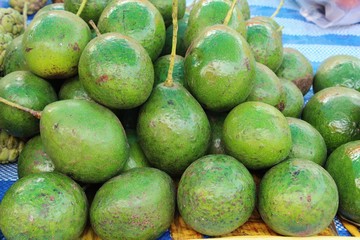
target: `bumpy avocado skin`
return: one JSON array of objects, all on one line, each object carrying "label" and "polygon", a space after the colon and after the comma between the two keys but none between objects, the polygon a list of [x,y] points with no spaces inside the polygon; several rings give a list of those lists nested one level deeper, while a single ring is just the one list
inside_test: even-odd
[{"label": "bumpy avocado skin", "polygon": [[186,223],[195,230],[205,235],[215,236],[229,233],[237,228],[246,222],[250,216],[255,206],[255,184],[251,175],[244,165],[239,162],[233,157],[225,155],[207,155],[192,163],[186,170],[182,176],[179,184],[177,201],[180,213]]},{"label": "bumpy avocado skin", "polygon": [[253,87],[255,74],[255,61],[249,46],[244,38],[234,30],[224,25],[216,25],[206,29],[200,37],[196,39],[188,50],[185,60],[185,80],[190,91],[197,100],[207,109],[218,112],[226,111],[231,109],[240,103],[244,102],[249,95]]},{"label": "bumpy avocado skin", "polygon": [[[157,59],[157,60],[154,64],[155,81],[154,85],[165,82],[167,79],[168,73],[171,57],[171,55],[166,55]],[[184,68],[184,58],[178,55],[175,55],[175,60],[172,77],[173,77],[173,81],[178,83],[184,86],[185,85]]]},{"label": "bumpy avocado skin", "polygon": [[128,109],[137,107],[144,103],[149,96],[152,90],[154,82],[154,71],[152,61],[144,48],[136,41],[132,38],[118,33],[106,33],[92,40],[85,48],[79,62],[79,78],[84,88],[92,99],[110,108],[119,109]]},{"label": "bumpy avocado skin", "polygon": [[318,130],[325,140],[329,153],[330,153],[341,145],[351,141],[360,140],[360,130],[359,126],[360,122],[360,93],[353,89],[342,87],[329,87],[318,92],[311,98],[305,107],[302,114],[302,119],[309,123]]},{"label": "bumpy avocado skin", "polygon": [[319,67],[315,75],[314,80],[314,91],[317,92],[327,87],[340,86],[354,89],[360,92],[360,59],[354,56],[346,55],[336,55],[328,58],[323,61]]},{"label": "bumpy avocado skin", "polygon": [[141,0],[128,1],[116,0],[109,3],[100,16],[98,23],[98,27],[101,33],[117,32],[128,36],[138,41],[147,51],[152,61],[155,61],[160,54],[164,45],[165,41],[166,30],[163,18],[159,11],[150,2]]},{"label": "bumpy avocado skin", "polygon": [[[7,100],[28,108],[39,111],[43,110],[45,106],[57,100],[57,97],[55,91],[49,83],[43,79],[27,71],[15,71],[2,78],[0,81],[0,96]],[[33,136],[39,132],[39,120],[30,114],[6,105],[0,102],[0,128],[5,129],[12,135],[18,137],[29,137]]]},{"label": "bumpy avocado skin", "polygon": [[91,39],[91,33],[89,27],[81,18],[70,12],[54,10],[42,14],[33,19],[24,33],[23,40],[23,49],[26,62],[30,71],[37,75],[46,79],[65,79],[76,75],[78,70],[78,63],[82,52],[87,44]]},{"label": "bumpy avocado skin", "polygon": [[60,100],[71,99],[81,99],[91,101],[93,101],[87,92],[86,92],[81,83],[78,76],[76,76],[66,80],[61,86],[60,90],[59,91],[59,98]]},{"label": "bumpy avocado skin", "polygon": [[260,63],[256,63],[256,72],[254,80],[254,86],[247,99],[247,101],[256,101],[263,102],[278,108],[281,108],[282,104],[282,100],[283,92],[282,85],[279,79],[271,69],[264,65]]},{"label": "bumpy avocado skin", "polygon": [[88,210],[88,203],[85,194],[80,186],[75,182],[69,178],[59,173],[35,173],[20,179],[10,187],[2,200],[0,207],[0,227],[6,239],[59,239],[70,240],[77,239],[81,234],[86,226]]},{"label": "bumpy avocado skin", "polygon": [[[148,0],[158,9],[162,16],[167,27],[168,26],[172,23],[172,11],[173,1],[171,0]],[[186,5],[186,0],[179,0],[178,3],[178,19],[182,19],[185,13]]]},{"label": "bumpy avocado skin", "polygon": [[277,69],[276,74],[280,78],[285,79],[293,82],[301,91],[304,96],[307,93],[311,87],[313,82],[313,69],[311,64],[309,60],[299,51],[295,49],[291,48],[283,48],[283,60],[279,68]]},{"label": "bumpy avocado skin", "polygon": [[173,220],[175,209],[175,187],[171,178],[166,174],[158,169],[150,168],[136,168],[122,174],[106,182],[97,192],[92,203],[90,210],[90,218],[91,224],[96,233],[104,240],[142,239],[146,240],[155,239],[161,235],[170,225]]},{"label": "bumpy avocado skin", "polygon": [[270,167],[280,162],[286,158],[290,151],[292,145],[290,128],[289,127],[286,119],[279,110],[272,106],[261,102],[245,102],[234,108],[227,116],[224,123],[223,134],[226,152],[237,159],[250,169],[262,169]]},{"label": "bumpy avocado skin", "polygon": [[287,158],[300,158],[309,160],[314,162],[322,166],[324,165],[327,157],[327,150],[325,142],[323,138],[319,132],[312,126],[308,123],[300,119],[288,117],[287,120],[289,124],[291,132],[292,140],[292,147],[290,152]]},{"label": "bumpy avocado skin", "polygon": [[283,60],[283,54],[282,33],[283,32],[279,31],[280,27],[273,19],[266,17],[259,16],[257,17],[253,17],[246,21],[247,33],[247,41],[251,48],[255,58],[257,62],[259,62],[265,65],[275,72],[279,67]]},{"label": "bumpy avocado skin", "polygon": [[[223,24],[225,18],[229,10],[231,5],[231,1],[227,0],[205,0],[199,1],[192,7],[188,21],[188,26],[185,33],[185,47],[188,48],[197,37],[202,35],[203,30],[206,28],[214,25]],[[246,38],[246,25],[241,12],[238,5],[236,5],[233,12],[232,16],[228,24],[229,27],[233,29]]]},{"label": "bumpy avocado skin", "polygon": [[199,104],[184,87],[175,83],[172,87],[168,87],[161,83],[155,87],[148,101],[141,107],[138,120],[137,131],[140,144],[151,165],[152,165],[172,175],[181,175],[186,168],[194,161],[205,154],[209,144],[210,138],[210,124],[204,111]]},{"label": "bumpy avocado skin", "polygon": [[282,100],[283,106],[281,112],[282,112],[284,116],[289,117],[299,118],[301,115],[304,105],[304,98],[302,93],[298,87],[291,81],[280,79],[281,81],[282,86],[283,90]]},{"label": "bumpy avocado skin", "polygon": [[53,172],[55,168],[52,161],[45,151],[43,145],[40,135],[38,135],[27,141],[23,150],[20,154],[18,160],[18,164],[17,168],[18,172],[18,177],[21,178],[34,173],[49,172]]},{"label": "bumpy avocado skin", "polygon": [[335,181],[337,185],[339,193],[339,211],[340,215],[347,219],[355,222],[360,224],[360,141],[352,141],[338,147],[329,157],[326,163],[325,167]]},{"label": "bumpy avocado skin", "polygon": [[95,103],[84,100],[63,100],[48,105],[44,110],[40,122],[40,131],[45,150],[54,163],[56,170],[70,176],[74,179],[86,183],[98,183],[106,181],[120,172],[128,158],[128,144],[126,138],[125,132],[119,120],[111,111],[104,107]]},{"label": "bumpy avocado skin", "polygon": [[317,164],[311,161],[300,159],[289,159],[271,168],[264,176],[261,181],[258,196],[258,209],[261,216],[265,223],[273,230],[281,235],[305,237],[306,236],[316,235],[328,227],[336,214],[338,207],[338,193],[336,185],[334,181],[328,172]]}]

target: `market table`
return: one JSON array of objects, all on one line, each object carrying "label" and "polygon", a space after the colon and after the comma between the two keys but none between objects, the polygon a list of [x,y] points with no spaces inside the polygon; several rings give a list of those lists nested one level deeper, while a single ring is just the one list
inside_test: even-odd
[{"label": "market table", "polygon": [[[322,29],[313,23],[307,21],[299,12],[299,7],[294,0],[286,0],[284,5],[275,19],[283,27],[283,41],[284,47],[291,47],[297,49],[305,55],[310,60],[315,72],[322,61],[328,57],[339,54],[345,54],[360,57],[360,24],[356,24],[342,27],[334,27],[326,29]],[[12,164],[0,165],[0,200],[2,199],[6,191],[17,179],[17,163],[10,163]],[[252,16],[271,16],[279,3],[279,0],[274,1],[262,0],[248,0]],[[351,236],[338,219],[336,217],[334,220],[337,232],[341,236]],[[168,231],[159,239],[163,240],[171,239],[170,231]],[[313,94],[312,88],[305,96],[305,104]],[[0,7],[8,7],[7,0],[0,0]],[[192,0],[187,0],[187,4],[191,4]],[[0,232],[0,239],[5,239]],[[31,21],[32,16],[28,17]]]}]

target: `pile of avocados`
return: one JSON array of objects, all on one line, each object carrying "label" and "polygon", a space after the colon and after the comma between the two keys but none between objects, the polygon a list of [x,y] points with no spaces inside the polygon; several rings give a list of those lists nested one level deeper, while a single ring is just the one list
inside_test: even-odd
[{"label": "pile of avocados", "polygon": [[[284,48],[282,42],[282,27],[270,16],[251,17],[247,0],[198,0],[186,9],[186,0],[83,0],[66,0],[62,3],[52,4],[41,9],[19,37],[15,38],[6,50],[3,76],[0,80],[0,130],[26,143],[18,158],[18,181],[11,186],[0,203],[0,229],[6,239],[80,239],[89,225],[102,240],[127,239],[158,239],[169,227],[178,213],[190,228],[204,235],[219,236],[230,233],[248,221],[252,213],[257,210],[265,223],[278,234],[289,236],[313,236],[327,228],[336,214],[356,224],[360,223],[360,59],[353,56],[339,55],[325,60],[315,74],[308,59],[296,49]],[[313,85],[315,93],[305,106],[303,97]],[[11,148],[1,138],[0,149]],[[261,177],[260,185],[255,184],[254,177]]]}]

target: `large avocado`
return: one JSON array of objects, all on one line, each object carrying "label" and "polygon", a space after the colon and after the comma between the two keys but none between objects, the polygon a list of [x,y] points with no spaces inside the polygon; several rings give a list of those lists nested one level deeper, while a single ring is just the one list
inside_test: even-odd
[{"label": "large avocado", "polygon": [[244,165],[239,162],[233,157],[225,155],[207,155],[197,160],[188,167],[182,176],[179,184],[177,200],[179,211],[185,222],[195,230],[203,234],[214,236],[229,233],[237,228],[246,222],[250,216],[255,206],[255,184],[251,175]]},{"label": "large avocado", "polygon": [[339,193],[339,212],[341,216],[360,225],[360,141],[352,141],[338,147],[329,157],[326,163],[325,167],[335,181],[337,185]]},{"label": "large avocado", "polygon": [[300,237],[315,235],[327,228],[336,214],[339,201],[337,188],[335,182],[326,170],[312,161],[300,159],[289,159],[275,166],[266,172],[261,181],[258,194],[258,209],[261,216],[265,223],[273,230],[281,235],[294,236],[302,236]]},{"label": "large avocado", "polygon": [[90,219],[91,225],[97,234],[104,240],[112,240],[137,239],[148,240],[155,239],[161,235],[169,227],[174,218],[175,206],[175,187],[171,178],[166,174],[158,169],[150,168],[135,168],[107,181],[97,192],[90,207]]}]

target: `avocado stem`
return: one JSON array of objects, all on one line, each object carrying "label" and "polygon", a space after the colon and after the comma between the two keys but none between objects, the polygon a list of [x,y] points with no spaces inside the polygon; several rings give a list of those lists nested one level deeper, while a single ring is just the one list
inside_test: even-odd
[{"label": "avocado stem", "polygon": [[82,0],[82,2],[79,9],[78,10],[76,14],[78,16],[80,16],[85,7],[85,6],[87,2],[87,0]]},{"label": "avocado stem", "polygon": [[5,104],[9,106],[23,111],[29,113],[33,116],[37,118],[38,119],[42,118],[41,117],[41,111],[38,111],[24,107],[20,105],[7,100],[1,97],[0,98],[0,102]]},{"label": "avocado stem", "polygon": [[234,9],[237,2],[237,0],[233,0],[232,4],[224,20],[223,24],[227,26],[232,16],[233,12]]},{"label": "avocado stem", "polygon": [[172,47],[170,61],[167,79],[164,84],[164,85],[168,87],[172,87],[173,85],[173,76],[172,78],[175,61],[176,52],[177,42],[178,22],[177,18],[178,16],[178,0],[173,0],[172,14],[173,28]]},{"label": "avocado stem", "polygon": [[28,6],[29,2],[27,0],[24,2],[23,13],[24,29],[25,30],[27,26],[27,18]]},{"label": "avocado stem", "polygon": [[93,20],[90,20],[89,23],[95,31],[96,35],[99,37],[101,34],[99,30]]},{"label": "avocado stem", "polygon": [[275,18],[277,14],[278,14],[284,3],[284,0],[281,0],[276,10],[271,16],[270,18]]}]

